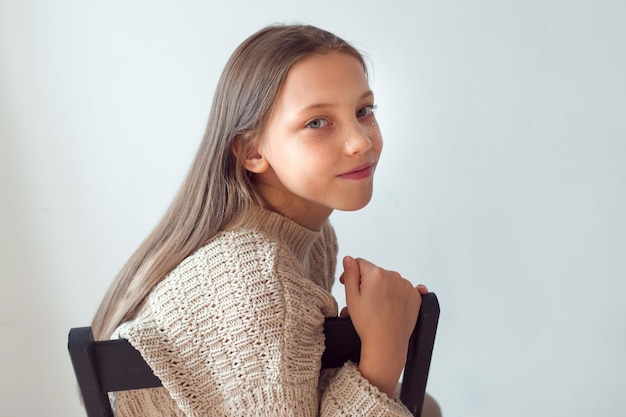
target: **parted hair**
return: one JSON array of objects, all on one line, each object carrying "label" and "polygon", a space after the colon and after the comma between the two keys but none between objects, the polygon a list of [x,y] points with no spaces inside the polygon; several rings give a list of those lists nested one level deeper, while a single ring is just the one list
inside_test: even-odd
[{"label": "parted hair", "polygon": [[[195,158],[177,194],[161,220],[122,268],[107,291],[92,321],[93,334],[97,340],[108,339],[120,324],[134,317],[153,288],[184,259],[206,244],[215,234],[233,224],[249,205],[265,206],[263,199],[256,191],[250,174],[243,166],[241,159],[254,145],[272,111],[275,99],[288,72],[295,63],[311,55],[332,52],[346,53],[358,59],[366,70],[362,55],[350,44],[331,33],[316,27],[307,25],[272,25],[258,31],[237,47],[226,64],[215,91],[206,130]],[[238,151],[233,151],[236,143]]]}]

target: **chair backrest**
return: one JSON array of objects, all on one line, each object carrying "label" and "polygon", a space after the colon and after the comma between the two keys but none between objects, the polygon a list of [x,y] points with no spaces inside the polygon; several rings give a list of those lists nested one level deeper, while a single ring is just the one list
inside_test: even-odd
[{"label": "chair backrest", "polygon": [[[139,352],[125,339],[94,341],[91,327],[70,328],[68,339],[68,349],[85,408],[88,417],[114,417],[108,397],[108,392],[159,387],[162,383],[154,374]],[[422,297],[422,303],[416,327],[411,337],[402,386],[400,399],[415,416],[420,416],[422,408],[440,310],[437,298],[432,292]],[[348,360],[358,362],[360,355],[360,340],[349,318],[328,318],[324,325],[326,347],[322,359],[322,368],[339,367]]]}]

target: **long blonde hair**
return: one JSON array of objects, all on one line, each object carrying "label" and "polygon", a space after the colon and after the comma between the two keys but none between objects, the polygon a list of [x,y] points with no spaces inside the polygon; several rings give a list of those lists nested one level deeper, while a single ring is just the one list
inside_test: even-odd
[{"label": "long blonde hair", "polygon": [[117,326],[135,316],[150,292],[164,277],[184,259],[201,247],[213,236],[232,222],[251,204],[263,205],[263,201],[251,183],[251,177],[231,148],[236,138],[243,149],[252,146],[254,138],[261,131],[271,112],[275,98],[289,70],[296,62],[310,55],[335,51],[349,54],[360,61],[365,71],[366,67],[361,54],[345,41],[326,31],[312,26],[298,25],[277,25],[264,28],[246,39],[234,52],[227,63],[216,88],[206,131],[194,161],[178,193],[160,222],[130,258],[115,278],[103,299],[91,323],[96,340],[108,339]]}]

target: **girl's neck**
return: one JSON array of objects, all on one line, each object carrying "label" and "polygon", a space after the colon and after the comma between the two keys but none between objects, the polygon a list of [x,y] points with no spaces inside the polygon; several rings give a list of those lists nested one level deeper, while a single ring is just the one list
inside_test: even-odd
[{"label": "girl's neck", "polygon": [[255,187],[266,203],[270,207],[275,211],[296,222],[301,226],[313,231],[319,231],[330,216],[333,210],[331,208],[309,201],[292,198],[281,191],[273,187],[257,181]]},{"label": "girl's neck", "polygon": [[313,231],[319,231],[328,219],[333,210],[326,207],[319,206],[313,207],[309,206],[297,208],[293,205],[286,207],[282,210],[279,208],[275,210],[306,228]]}]

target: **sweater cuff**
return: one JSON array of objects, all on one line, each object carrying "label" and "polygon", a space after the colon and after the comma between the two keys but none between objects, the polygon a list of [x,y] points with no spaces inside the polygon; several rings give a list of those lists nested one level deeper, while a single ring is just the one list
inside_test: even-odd
[{"label": "sweater cuff", "polygon": [[[321,416],[335,415],[350,416],[412,416],[409,410],[398,400],[390,398],[364,378],[358,370],[357,365],[352,362],[347,362],[335,376],[324,393],[321,402]],[[342,411],[337,413],[338,409]]]}]

